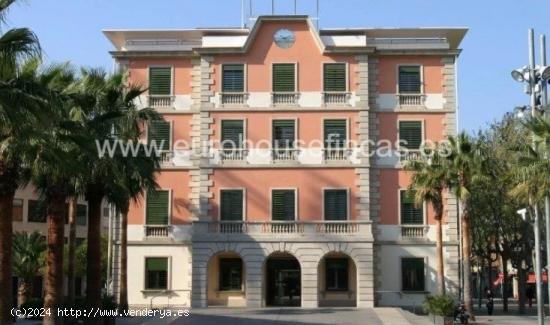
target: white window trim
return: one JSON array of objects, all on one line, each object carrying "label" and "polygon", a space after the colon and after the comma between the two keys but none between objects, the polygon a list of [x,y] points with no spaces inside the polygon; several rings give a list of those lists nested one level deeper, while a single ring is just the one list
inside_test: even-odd
[{"label": "white window trim", "polygon": [[[396,146],[399,151],[401,148],[400,140],[401,142],[400,133],[400,122],[420,122],[421,124],[421,142],[425,142],[426,140],[425,123],[426,125],[425,119],[413,118],[398,118],[396,123],[397,137],[397,141]],[[423,149],[422,148],[422,144],[421,147],[419,150]]]},{"label": "white window trim", "polygon": [[423,224],[417,224],[419,225],[411,224],[402,224],[401,219],[401,192],[409,190],[406,188],[402,188],[400,187],[397,192],[397,197],[398,203],[397,208],[398,206],[398,225],[403,226],[414,226],[423,227],[427,225],[427,203],[425,200],[422,205],[423,213]]},{"label": "white window trim", "polygon": [[[400,292],[404,294],[424,294],[429,291],[429,280],[427,272],[429,265],[428,263],[429,261],[427,256],[399,256],[399,268],[400,280],[399,278],[400,284]],[[405,291],[403,288],[403,270],[402,263],[403,259],[414,259],[412,258],[419,259],[423,259],[424,261],[424,290],[422,291]]]},{"label": "white window trim", "polygon": [[351,141],[351,137],[350,126],[351,124],[350,117],[341,117],[343,118],[335,117],[323,117],[321,121],[321,138],[323,149],[326,149],[325,144],[324,137],[325,139],[325,121],[328,120],[345,120],[346,122],[346,136],[347,138],[345,144],[344,149],[349,149],[349,145]]},{"label": "white window trim", "polygon": [[[174,65],[168,64],[165,65],[161,64],[157,64],[153,65],[148,65],[147,72],[147,84],[149,90],[150,86],[150,72],[151,68],[170,68],[171,70],[170,94],[167,96],[174,96],[175,86],[175,70]],[[150,95],[148,90],[147,92],[149,96]]]},{"label": "white window trim", "polygon": [[242,121],[243,123],[243,146],[242,150],[247,148],[246,144],[247,144],[248,135],[247,128],[248,125],[246,117],[243,118],[220,118],[220,121],[218,126],[219,134],[219,144],[221,144],[223,137],[222,139],[223,133],[223,126],[222,128],[223,121]]},{"label": "white window trim", "polygon": [[298,70],[298,62],[296,61],[275,61],[271,63],[270,68],[270,89],[271,93],[276,93],[273,89],[273,69],[274,65],[283,64],[293,64],[294,66],[294,79],[295,86],[294,93],[298,93],[299,92],[299,88],[298,81],[299,83]]},{"label": "white window trim", "polygon": [[296,187],[275,187],[269,189],[270,193],[269,200],[269,215],[270,221],[274,221],[273,218],[273,191],[278,190],[283,190],[294,191],[295,195],[295,210],[294,214],[295,214],[293,222],[294,221],[298,221],[299,219],[299,214],[298,216],[299,209],[298,205],[299,203],[298,192],[298,188]]},{"label": "white window trim", "polygon": [[[173,142],[174,124],[174,120],[167,120],[169,121],[164,120],[164,121],[169,123],[169,129],[170,127],[169,136],[169,149],[166,151],[173,151]],[[147,144],[149,139],[148,139],[150,123],[153,122],[159,122],[157,121],[149,121],[149,123],[146,123],[145,126],[145,140]]]},{"label": "white window trim", "polygon": [[[148,256],[144,256],[143,263],[144,276],[143,283],[143,291],[171,291],[172,289],[172,258],[171,256],[163,255],[146,255]],[[147,289],[147,263],[146,263],[148,258],[166,258],[167,260],[167,284],[166,289]]]},{"label": "white window trim", "polygon": [[224,65],[239,65],[237,64],[243,65],[243,92],[241,93],[247,93],[248,89],[247,85],[248,77],[248,66],[246,62],[242,61],[237,61],[239,62],[223,62],[218,66],[220,66],[219,81],[220,88],[219,91],[220,93],[224,93],[223,90],[223,69]]},{"label": "white window trim", "polygon": [[[396,94],[399,95],[424,95],[425,93],[424,80],[424,65],[419,63],[401,63],[396,65]],[[400,67],[419,67],[420,69],[420,93],[411,93],[401,94],[399,87],[399,73]]]},{"label": "white window trim", "polygon": [[[155,191],[168,191],[169,196],[168,199],[169,199],[168,206],[168,219],[167,226],[171,226],[172,225],[171,220],[172,222],[172,204],[173,204],[172,200],[173,192],[172,194],[173,189],[163,188],[158,188],[160,189],[155,189]],[[144,194],[144,199],[145,203],[143,209],[143,214],[144,218],[143,223],[144,226],[148,226],[147,223],[147,194],[148,196],[147,190]]]},{"label": "white window trim", "polygon": [[349,67],[349,62],[345,61],[336,61],[332,62],[326,61],[328,62],[322,62],[321,67],[321,92],[325,94],[324,86],[325,88],[324,80],[325,82],[325,74],[324,76],[325,68],[324,70],[325,65],[332,64],[344,64],[345,66],[345,73],[346,71],[345,82],[346,88],[345,93],[350,92],[350,88]]},{"label": "white window trim", "polygon": [[274,133],[273,135],[273,133],[274,121],[283,120],[292,120],[294,121],[295,137],[296,147],[295,145],[294,149],[298,149],[299,147],[299,119],[296,117],[278,117],[274,118],[270,118],[270,126],[269,124],[270,132],[270,145],[273,150]]},{"label": "white window trim", "polygon": [[244,222],[247,221],[247,212],[246,205],[247,207],[247,202],[246,198],[247,192],[245,187],[220,187],[218,190],[218,213],[217,217],[218,221],[221,221],[221,195],[222,191],[227,191],[238,190],[242,191],[242,220],[240,220]]},{"label": "white window trim", "polygon": [[322,190],[322,211],[323,221],[327,221],[326,219],[325,210],[325,194],[327,190],[345,190],[346,192],[346,204],[347,210],[346,217],[346,221],[350,221],[351,220],[350,201],[350,188],[346,187],[323,187]]}]

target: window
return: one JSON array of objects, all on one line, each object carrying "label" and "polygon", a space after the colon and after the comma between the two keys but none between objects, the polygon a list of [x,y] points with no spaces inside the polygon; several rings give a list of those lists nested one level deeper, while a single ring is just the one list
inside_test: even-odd
[{"label": "window", "polygon": [[296,219],[295,202],[296,195],[295,190],[272,190],[272,220],[279,221],[293,221]]},{"label": "window", "polygon": [[222,64],[222,92],[244,92],[244,64]]},{"label": "window", "polygon": [[221,139],[223,147],[227,149],[241,148],[243,147],[244,133],[244,120],[223,120],[221,123]]},{"label": "window", "polygon": [[295,120],[273,120],[273,147],[289,148],[293,148],[295,143]]},{"label": "window", "polygon": [[153,121],[149,123],[147,135],[148,135],[148,141],[149,145],[154,145],[158,150],[162,151],[166,151],[170,150],[171,146],[171,123],[167,121]]},{"label": "window", "polygon": [[425,291],[425,281],[424,258],[404,258],[401,260],[402,280],[402,291],[415,291],[420,292]]},{"label": "window", "polygon": [[346,119],[340,120],[324,120],[324,142],[325,148],[340,148],[344,147],[347,140],[347,134]]},{"label": "window", "polygon": [[219,263],[219,290],[222,291],[237,290],[242,291],[242,260],[239,258],[220,258]]},{"label": "window", "polygon": [[348,291],[348,258],[326,258],[325,261],[325,277],[326,282],[325,287],[326,291]]},{"label": "window", "polygon": [[165,190],[160,190],[158,191],[152,191],[148,192],[147,196],[146,209],[146,225],[167,225],[169,216],[169,200],[170,198],[169,191]]},{"label": "window", "polygon": [[347,205],[348,201],[348,195],[347,190],[343,189],[333,189],[329,190],[324,190],[324,220],[347,220],[348,216],[348,209]]},{"label": "window", "polygon": [[324,91],[327,92],[344,92],[347,90],[346,69],[346,63],[328,63],[323,65]]},{"label": "window", "polygon": [[220,220],[225,221],[243,221],[243,190],[220,190]]},{"label": "window", "polygon": [[149,70],[149,95],[171,95],[172,91],[172,67],[151,67]]},{"label": "window", "polygon": [[87,207],[88,206],[79,204],[77,205],[76,218],[76,224],[78,225],[85,226],[87,223]]},{"label": "window", "polygon": [[273,64],[272,71],[272,82],[273,92],[295,92],[296,88],[295,81],[296,83],[295,74],[295,64],[292,63],[288,64]]},{"label": "window", "polygon": [[145,290],[164,290],[168,289],[168,258],[146,258],[146,277]]},{"label": "window", "polygon": [[420,225],[424,224],[423,207],[416,207],[414,200],[415,192],[406,190],[400,190],[400,195],[401,225]]},{"label": "window", "polygon": [[417,94],[421,93],[421,66],[399,66],[399,94]]},{"label": "window", "polygon": [[399,136],[400,146],[401,146],[407,149],[414,150],[419,150],[421,146],[423,140],[422,135],[422,121],[399,121]]},{"label": "window", "polygon": [[28,221],[31,222],[45,223],[47,218],[47,213],[45,204],[43,202],[35,200],[29,200],[28,205]]},{"label": "window", "polygon": [[14,199],[13,202],[13,209],[12,220],[20,222],[23,221],[23,202],[25,202],[21,199]]}]

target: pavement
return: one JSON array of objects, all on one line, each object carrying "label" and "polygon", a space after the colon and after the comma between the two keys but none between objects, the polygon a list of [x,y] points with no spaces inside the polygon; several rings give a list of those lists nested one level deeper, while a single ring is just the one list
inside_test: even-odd
[{"label": "pavement", "polygon": [[[366,309],[344,308],[320,308],[316,309],[282,308],[246,309],[224,308],[216,308],[198,309],[194,308],[189,311],[189,317],[168,317],[163,318],[153,317],[117,318],[117,325],[161,325],[165,324],[178,325],[251,325],[259,324],[264,325],[310,325],[315,324],[362,325],[428,325],[432,324],[427,316],[419,316],[398,308],[380,308]],[[536,315],[525,315],[521,316],[505,315],[486,316],[479,313],[475,324],[486,325],[490,324],[507,325],[524,325],[537,324]],[[18,320],[17,325],[39,325],[40,321]],[[550,317],[547,317],[545,324],[550,324]]]}]

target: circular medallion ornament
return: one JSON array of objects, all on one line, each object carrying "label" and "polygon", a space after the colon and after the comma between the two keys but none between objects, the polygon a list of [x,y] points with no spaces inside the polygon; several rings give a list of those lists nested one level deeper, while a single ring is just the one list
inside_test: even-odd
[{"label": "circular medallion ornament", "polygon": [[295,36],[293,32],[287,29],[279,29],[274,35],[274,41],[278,47],[285,49],[292,47],[296,40]]}]

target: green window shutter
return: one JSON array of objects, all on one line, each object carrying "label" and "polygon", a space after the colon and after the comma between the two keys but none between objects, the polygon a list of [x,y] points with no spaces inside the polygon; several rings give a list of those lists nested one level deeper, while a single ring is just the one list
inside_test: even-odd
[{"label": "green window shutter", "polygon": [[168,258],[146,258],[146,289],[167,289],[168,271]]},{"label": "green window shutter", "polygon": [[408,191],[402,190],[404,191],[400,191],[401,213],[401,224],[405,225],[409,224],[410,225],[422,225],[424,222],[423,211],[423,207],[416,208],[414,201],[415,191]]},{"label": "green window shutter", "polygon": [[243,190],[220,190],[220,216],[222,221],[243,221]]},{"label": "green window shutter", "polygon": [[346,83],[347,83],[346,76],[346,63],[331,63],[329,64],[324,64],[324,92],[344,92],[347,90]]},{"label": "green window shutter", "polygon": [[295,212],[295,190],[272,190],[272,220],[281,221],[293,221],[296,219]]},{"label": "green window shutter", "polygon": [[239,258],[221,258],[219,261],[219,291],[236,290],[242,290],[242,260]]},{"label": "green window shutter", "polygon": [[164,191],[151,191],[147,193],[146,212],[146,225],[167,225],[169,216],[169,191]]},{"label": "green window shutter", "polygon": [[171,95],[172,83],[172,67],[151,67],[149,70],[149,95]]},{"label": "green window shutter", "polygon": [[404,142],[402,146],[408,149],[414,149],[412,150],[420,149],[423,140],[422,137],[422,121],[399,121],[399,140]]},{"label": "green window shutter", "polygon": [[295,81],[295,64],[274,64],[272,68],[273,72],[273,78],[272,82],[273,86],[273,92],[296,92]]},{"label": "green window shutter", "polygon": [[76,217],[76,224],[79,225],[85,226],[87,222],[87,206],[78,204],[77,206]]},{"label": "green window shutter", "polygon": [[343,147],[347,139],[346,120],[324,120],[324,139],[325,147]]},{"label": "green window shutter", "polygon": [[402,283],[402,291],[425,291],[425,267],[423,258],[403,258],[401,261]]},{"label": "green window shutter", "polygon": [[28,205],[28,221],[31,222],[45,223],[47,219],[47,213],[45,203],[41,201],[33,200],[29,200]]},{"label": "green window shutter", "polygon": [[295,140],[295,120],[273,120],[273,147],[293,147]]},{"label": "green window shutter", "polygon": [[417,94],[421,92],[421,79],[420,66],[400,66],[399,69],[399,93],[404,94],[410,93]]},{"label": "green window shutter", "polygon": [[347,190],[325,190],[324,201],[324,215],[325,220],[347,220],[347,204],[348,200],[347,196]]},{"label": "green window shutter", "polygon": [[159,150],[164,151],[170,150],[171,146],[170,140],[171,136],[171,123],[167,121],[153,121],[149,123],[148,132],[148,143],[150,144],[155,140],[156,145]]},{"label": "green window shutter", "polygon": [[244,139],[244,121],[240,120],[225,120],[221,122],[221,137],[222,143],[224,148],[242,148],[242,144]]},{"label": "green window shutter", "polygon": [[224,64],[222,67],[222,92],[244,92],[244,64]]}]

